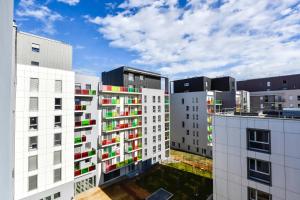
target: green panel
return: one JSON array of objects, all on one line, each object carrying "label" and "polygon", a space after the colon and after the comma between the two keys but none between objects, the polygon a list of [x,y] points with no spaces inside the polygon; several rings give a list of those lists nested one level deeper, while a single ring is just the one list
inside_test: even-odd
[{"label": "green panel", "polygon": [[81,170],[82,175],[83,174],[88,172],[89,171],[88,168],[85,168]]},{"label": "green panel", "polygon": [[90,120],[82,120],[81,124],[83,125],[81,126],[85,126],[90,124]]},{"label": "green panel", "polygon": [[209,142],[212,142],[213,139],[211,134],[207,136]]},{"label": "green panel", "polygon": [[82,142],[81,137],[75,137],[75,141],[74,139],[75,144],[80,143]]}]

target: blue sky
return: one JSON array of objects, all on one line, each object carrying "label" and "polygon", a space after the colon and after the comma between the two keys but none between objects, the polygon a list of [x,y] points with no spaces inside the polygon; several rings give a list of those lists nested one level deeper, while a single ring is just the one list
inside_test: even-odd
[{"label": "blue sky", "polygon": [[261,0],[254,4],[252,0],[119,0],[113,1],[99,0],[15,0],[15,17],[19,30],[63,41],[73,46],[73,66],[76,71],[97,74],[112,69],[121,65],[126,65],[159,72],[169,76],[174,79],[199,75],[214,76],[230,75],[240,79],[286,74],[300,73],[300,0]]}]

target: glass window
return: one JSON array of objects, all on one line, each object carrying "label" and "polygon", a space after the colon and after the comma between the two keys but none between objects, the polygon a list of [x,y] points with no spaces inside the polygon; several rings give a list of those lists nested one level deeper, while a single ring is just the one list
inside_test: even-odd
[{"label": "glass window", "polygon": [[140,79],[141,81],[144,80],[144,76],[142,75],[140,75]]},{"label": "glass window", "polygon": [[54,136],[54,146],[61,146],[61,138],[62,140],[61,136],[62,137],[61,133],[55,133]]},{"label": "glass window", "polygon": [[30,91],[33,92],[38,92],[39,90],[39,79],[37,78],[30,78]]},{"label": "glass window", "polygon": [[184,104],[184,98],[181,99],[182,104]]},{"label": "glass window", "polygon": [[155,96],[153,96],[152,99],[153,99],[153,103],[155,103]]},{"label": "glass window", "polygon": [[60,198],[61,196],[60,192],[58,192],[54,194],[54,199]]},{"label": "glass window", "polygon": [[38,137],[36,136],[31,136],[33,137],[29,137],[29,150],[37,150],[38,148]]},{"label": "glass window", "polygon": [[39,66],[39,62],[35,61],[31,61],[31,65],[34,66]]},{"label": "glass window", "polygon": [[61,110],[62,108],[62,98],[55,98],[55,110]]},{"label": "glass window", "polygon": [[59,169],[55,169],[54,172],[54,182],[62,181],[61,180],[61,168],[57,168]]},{"label": "glass window", "polygon": [[38,130],[38,117],[30,117],[29,120],[29,129],[30,131],[37,130]]},{"label": "glass window", "polygon": [[36,175],[32,175],[34,176],[29,176],[28,179],[28,191],[30,191],[36,189],[37,189],[38,185],[38,176]]},{"label": "glass window", "polygon": [[34,52],[39,53],[40,51],[40,45],[35,43],[32,43],[32,52]]},{"label": "glass window", "polygon": [[60,80],[55,80],[55,92],[58,93],[62,93],[62,81]]},{"label": "glass window", "polygon": [[29,111],[38,111],[38,97],[30,97],[29,107]]},{"label": "glass window", "polygon": [[162,102],[161,101],[161,97],[159,95],[158,97],[158,103]]},{"label": "glass window", "polygon": [[144,103],[147,103],[147,97],[148,96],[144,95]]},{"label": "glass window", "polygon": [[28,171],[32,171],[38,169],[38,156],[36,155],[32,156],[29,156],[28,159]]},{"label": "glass window", "polygon": [[86,88],[87,90],[91,90],[91,84],[86,84]]},{"label": "glass window", "polygon": [[55,128],[61,128],[62,126],[62,116],[55,116],[55,120],[54,125]]},{"label": "glass window", "polygon": [[134,81],[134,74],[130,73],[128,75],[128,80],[130,81]]},{"label": "glass window", "polygon": [[247,142],[248,150],[256,151],[266,153],[271,153],[271,140],[270,138],[271,134],[270,130],[254,129],[247,129]]},{"label": "glass window", "polygon": [[57,150],[59,151],[54,151],[54,165],[59,164],[61,163],[61,159],[62,153],[61,155],[61,150]]}]

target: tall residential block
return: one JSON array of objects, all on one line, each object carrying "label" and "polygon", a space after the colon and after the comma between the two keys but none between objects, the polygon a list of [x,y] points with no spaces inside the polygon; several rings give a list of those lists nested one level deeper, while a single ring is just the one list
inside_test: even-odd
[{"label": "tall residential block", "polygon": [[274,117],[249,113],[244,115],[231,113],[218,113],[213,116],[213,187],[213,200],[239,200],[243,199],[252,200],[300,200],[300,153],[299,149],[300,137],[300,121],[286,116]]},{"label": "tall residential block", "polygon": [[97,93],[99,81],[98,77],[79,74],[75,73],[75,108],[74,119],[75,117],[74,132],[74,174],[75,178],[74,183],[75,195],[98,185],[96,182],[97,180],[97,165],[98,161],[96,153],[98,146],[98,137],[99,133],[98,122],[98,98]]},{"label": "tall residential block", "polygon": [[14,199],[38,200],[43,199],[71,199],[74,195],[73,180],[74,182],[74,72],[72,72],[72,46],[60,42],[21,32],[17,32],[17,78],[16,101],[15,152],[15,164],[14,168],[15,184]]},{"label": "tall residential block", "polygon": [[172,135],[171,140],[171,148],[193,153],[209,157],[212,157],[212,119],[211,117],[212,113],[220,111],[225,108],[234,108],[236,103],[235,98],[236,93],[235,86],[235,79],[231,77],[221,77],[213,79],[206,77],[195,77],[186,79],[176,80],[171,83],[171,131]]},{"label": "tall residential block", "polygon": [[14,131],[15,89],[15,45],[14,43],[15,33],[13,30],[13,1],[0,0],[0,91],[1,89],[0,97],[1,109],[0,113],[1,131],[1,139],[2,143],[0,147],[0,155],[1,159],[0,172],[0,191],[2,199],[13,199],[13,176],[14,178],[13,170],[14,154],[13,150],[14,140]]},{"label": "tall residential block", "polygon": [[237,89],[241,90],[250,91],[250,105],[252,111],[262,111],[281,110],[285,108],[300,108],[300,74],[296,74],[292,75],[280,76],[274,77],[270,77],[255,79],[245,80],[237,82]]},{"label": "tall residential block", "polygon": [[166,159],[169,155],[169,114],[168,79],[159,74],[129,67],[121,67],[114,70],[102,73],[102,84],[100,87],[99,102],[101,114],[101,134],[99,138],[100,144],[99,154],[102,169],[101,172],[100,184],[105,184],[114,179],[127,175],[135,175],[150,167],[154,164]]}]

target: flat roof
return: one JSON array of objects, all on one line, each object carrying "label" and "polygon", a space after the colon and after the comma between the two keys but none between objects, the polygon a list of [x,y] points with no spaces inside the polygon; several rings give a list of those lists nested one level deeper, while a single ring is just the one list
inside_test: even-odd
[{"label": "flat roof", "polygon": [[19,31],[16,33],[27,35],[33,37],[35,37],[41,39],[50,41],[62,44],[67,45],[72,47],[73,46],[69,44],[62,41],[52,39],[37,35],[35,35],[31,33]]}]

